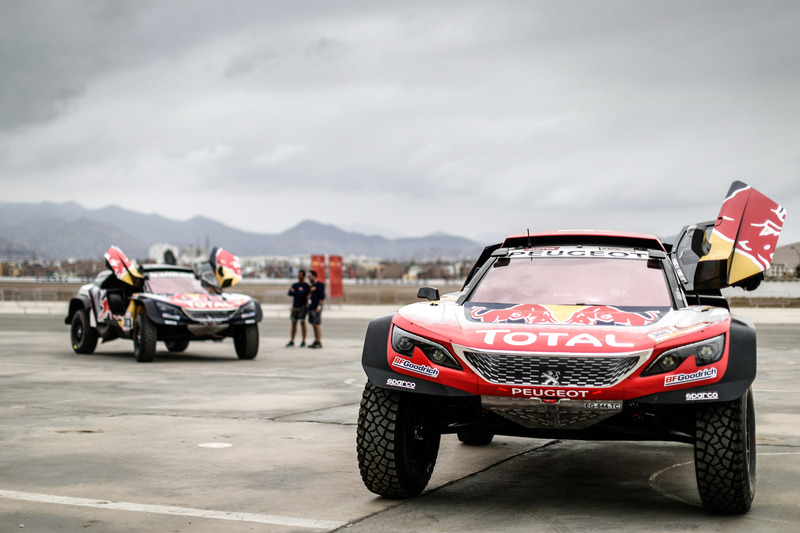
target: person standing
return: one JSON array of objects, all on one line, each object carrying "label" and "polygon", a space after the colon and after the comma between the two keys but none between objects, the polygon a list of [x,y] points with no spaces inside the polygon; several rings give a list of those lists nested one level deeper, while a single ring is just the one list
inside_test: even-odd
[{"label": "person standing", "polygon": [[306,270],[300,269],[297,275],[298,281],[291,286],[288,293],[289,296],[293,297],[293,302],[290,316],[291,322],[291,334],[290,341],[286,344],[287,347],[294,346],[294,341],[298,323],[300,323],[302,335],[302,341],[300,345],[302,347],[306,346],[306,341],[307,329],[305,321],[308,309],[307,305],[310,288],[310,286],[305,280]]},{"label": "person standing", "polygon": [[321,341],[321,317],[323,302],[325,298],[325,284],[318,280],[318,276],[316,271],[310,269],[309,273],[310,281],[310,287],[308,303],[308,321],[313,326],[315,339],[309,348],[322,348]]}]

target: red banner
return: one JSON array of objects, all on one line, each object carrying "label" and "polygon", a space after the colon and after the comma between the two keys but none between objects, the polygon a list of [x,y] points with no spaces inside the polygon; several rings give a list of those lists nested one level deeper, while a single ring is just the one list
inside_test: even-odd
[{"label": "red banner", "polygon": [[330,298],[343,298],[342,263],[342,256],[335,256],[331,255],[329,258],[330,280],[329,289],[329,294]]},{"label": "red banner", "polygon": [[326,266],[325,255],[311,255],[311,270],[314,270],[317,274],[318,280],[324,283],[326,282]]}]

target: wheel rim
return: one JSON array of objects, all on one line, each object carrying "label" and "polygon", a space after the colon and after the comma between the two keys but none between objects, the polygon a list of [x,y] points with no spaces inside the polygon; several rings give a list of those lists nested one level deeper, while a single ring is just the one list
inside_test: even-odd
[{"label": "wheel rim", "polygon": [[82,341],[84,330],[82,319],[78,319],[75,324],[73,331],[73,344],[79,345]]},{"label": "wheel rim", "polygon": [[430,451],[432,444],[432,439],[428,436],[426,427],[422,422],[410,419],[405,436],[405,453],[410,466],[414,469],[419,471],[428,472],[430,468]]}]

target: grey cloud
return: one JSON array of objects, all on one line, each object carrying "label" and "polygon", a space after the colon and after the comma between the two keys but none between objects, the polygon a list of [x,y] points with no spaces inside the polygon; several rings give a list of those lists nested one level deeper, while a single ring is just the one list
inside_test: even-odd
[{"label": "grey cloud", "polygon": [[[0,85],[0,179],[19,197],[34,180],[56,183],[63,175],[80,184],[109,171],[118,182],[160,183],[164,195],[196,195],[227,191],[243,202],[267,204],[279,195],[345,195],[354,206],[368,198],[416,207],[404,225],[441,230],[456,222],[459,227],[546,225],[589,225],[595,221],[673,226],[668,217],[713,216],[730,180],[742,178],[791,205],[799,205],[796,115],[800,115],[800,39],[795,35],[800,5],[794,2],[540,2],[518,1],[483,2],[251,1],[10,2],[0,23],[0,75],[9,82]],[[315,203],[320,217],[356,217],[355,209],[325,212]],[[171,189],[161,175],[171,175],[182,188]],[[288,216],[308,217],[276,204]],[[645,220],[656,211],[660,221]]]}]

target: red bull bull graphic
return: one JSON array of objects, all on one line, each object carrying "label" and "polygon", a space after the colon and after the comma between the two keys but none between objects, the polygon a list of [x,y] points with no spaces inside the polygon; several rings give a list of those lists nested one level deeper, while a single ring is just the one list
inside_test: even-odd
[{"label": "red bull bull graphic", "polygon": [[211,262],[218,282],[218,287],[230,287],[242,280],[242,273],[241,264],[238,257],[221,248],[215,248],[212,252]]},{"label": "red bull bull graphic", "polygon": [[130,261],[122,250],[116,246],[111,246],[104,255],[107,262],[116,277],[128,285],[134,285],[136,280],[142,278],[135,265]]},{"label": "red bull bull graphic", "polygon": [[727,270],[728,284],[732,284],[766,270],[770,266],[785,219],[786,210],[766,196],[743,182],[736,181],[731,186],[720,210],[715,226],[709,239],[711,247],[709,251],[700,261],[727,261]]},{"label": "red bull bull graphic", "polygon": [[497,307],[489,305],[466,305],[467,316],[473,321],[487,323],[553,324],[560,325],[615,326],[646,326],[659,320],[669,308],[646,309],[606,306],[573,306],[530,304],[519,304],[508,307]]}]

